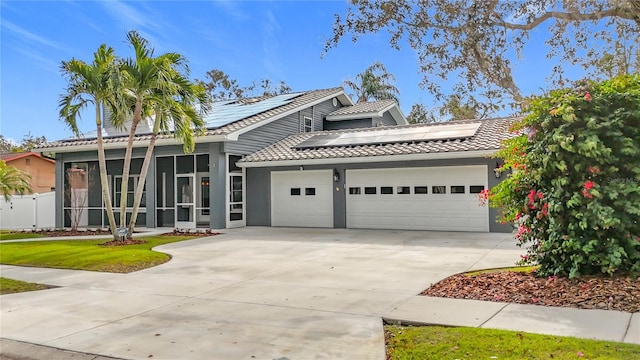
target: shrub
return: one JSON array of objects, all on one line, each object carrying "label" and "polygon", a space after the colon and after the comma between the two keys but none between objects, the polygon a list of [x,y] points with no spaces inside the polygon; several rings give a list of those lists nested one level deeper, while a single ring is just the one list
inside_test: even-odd
[{"label": "shrub", "polygon": [[581,81],[566,89],[553,91],[547,95],[532,99],[527,116],[514,124],[512,130],[519,135],[506,141],[503,148],[497,155],[505,160],[503,171],[509,172],[505,180],[491,190],[488,195],[490,205],[501,208],[501,219],[517,225],[516,239],[529,250],[520,263],[541,265],[538,273],[542,276],[557,275],[573,277],[590,274],[640,273],[640,174],[640,74],[617,77],[600,83]]}]

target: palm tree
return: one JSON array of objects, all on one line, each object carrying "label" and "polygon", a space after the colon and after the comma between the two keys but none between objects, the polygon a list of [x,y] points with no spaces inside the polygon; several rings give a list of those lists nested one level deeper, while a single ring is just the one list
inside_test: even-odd
[{"label": "palm tree", "polygon": [[80,133],[76,122],[80,116],[80,111],[90,104],[94,104],[99,167],[102,196],[105,206],[109,223],[109,227],[114,239],[118,238],[107,175],[105,154],[103,145],[102,130],[103,121],[101,113],[101,105],[107,107],[112,112],[111,121],[116,126],[121,126],[124,116],[122,112],[125,108],[121,87],[121,78],[117,60],[113,48],[102,44],[94,54],[93,62],[89,64],[77,59],[62,62],[61,69],[68,80],[67,93],[62,95],[59,105],[60,109],[59,114],[61,119],[69,126],[77,137]]},{"label": "palm tree", "polygon": [[[168,133],[172,124],[174,135],[182,141],[185,152],[192,152],[195,146],[194,137],[198,131],[204,131],[205,125],[201,115],[208,107],[207,95],[203,86],[194,84],[187,79],[186,59],[182,55],[175,53],[167,53],[154,57],[154,49],[149,47],[148,41],[140,36],[135,30],[126,35],[135,52],[135,58],[127,60],[122,64],[126,79],[126,92],[133,106],[133,116],[129,130],[129,135],[125,152],[122,182],[121,210],[120,223],[124,225],[126,220],[126,204],[131,160],[136,129],[143,116],[154,114],[154,124],[151,140],[146,152],[138,184],[134,196],[133,210],[129,225],[128,237],[132,236],[143,192],[144,186],[156,139],[159,133]],[[196,101],[201,104],[197,110],[195,106]]]},{"label": "palm tree", "polygon": [[31,188],[30,184],[31,176],[24,171],[6,164],[5,160],[0,160],[0,193],[3,194],[5,201],[9,201],[11,193],[17,193],[22,194],[26,192],[31,192]]},{"label": "palm tree", "polygon": [[389,99],[394,100],[399,103],[398,95],[400,90],[393,84],[396,80],[394,75],[388,73],[386,68],[381,62],[375,62],[356,77],[354,81],[348,80],[344,81],[344,85],[352,89],[357,99],[357,103],[367,102],[371,100],[385,100]]}]

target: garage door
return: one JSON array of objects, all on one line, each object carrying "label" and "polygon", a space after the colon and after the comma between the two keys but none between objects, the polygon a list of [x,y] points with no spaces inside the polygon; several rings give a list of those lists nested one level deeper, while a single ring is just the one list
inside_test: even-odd
[{"label": "garage door", "polygon": [[489,221],[488,206],[479,206],[478,193],[487,187],[487,166],[473,166],[353,170],[346,171],[347,194],[347,227],[352,228],[405,229],[455,231],[472,231],[489,232]]},{"label": "garage door", "polygon": [[271,173],[271,220],[272,226],[312,227],[333,227],[333,207],[332,170],[306,170],[304,171],[283,171]]}]

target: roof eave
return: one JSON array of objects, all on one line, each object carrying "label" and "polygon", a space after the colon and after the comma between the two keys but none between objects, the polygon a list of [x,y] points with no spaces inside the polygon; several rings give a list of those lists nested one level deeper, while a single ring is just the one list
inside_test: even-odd
[{"label": "roof eave", "polygon": [[[33,150],[41,153],[45,152],[64,153],[88,151],[92,151],[97,150],[97,143],[91,143],[91,144],[64,146],[59,146],[35,149]],[[199,136],[194,139],[196,143],[219,142],[227,141],[232,139],[228,139],[227,135],[209,135],[207,136]],[[181,145],[183,143],[175,138],[165,138],[161,139],[157,139],[154,146]],[[126,147],[126,142],[119,142],[115,143],[104,143],[104,150],[123,149]],[[150,140],[138,140],[133,143],[133,148],[146,147],[150,146]]]},{"label": "roof eave", "polygon": [[453,152],[440,152],[426,153],[371,156],[356,157],[334,158],[306,159],[277,160],[273,161],[260,161],[241,162],[237,165],[244,168],[272,167],[289,166],[314,165],[342,164],[370,162],[386,162],[409,161],[448,159],[477,158],[490,157],[496,153],[499,149],[486,149],[484,150],[461,151]]}]

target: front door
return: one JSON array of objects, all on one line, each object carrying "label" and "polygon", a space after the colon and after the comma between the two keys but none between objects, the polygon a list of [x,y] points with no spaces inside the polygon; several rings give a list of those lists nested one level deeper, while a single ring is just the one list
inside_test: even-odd
[{"label": "front door", "polygon": [[229,205],[227,226],[228,228],[241,227],[245,226],[244,211],[244,196],[243,192],[244,188],[243,181],[243,173],[231,173],[229,177]]},{"label": "front door", "polygon": [[196,204],[196,197],[195,174],[176,174],[176,207],[175,211],[176,213],[176,219],[175,224],[176,228],[186,228],[190,229],[196,227],[196,218],[195,214]]}]

